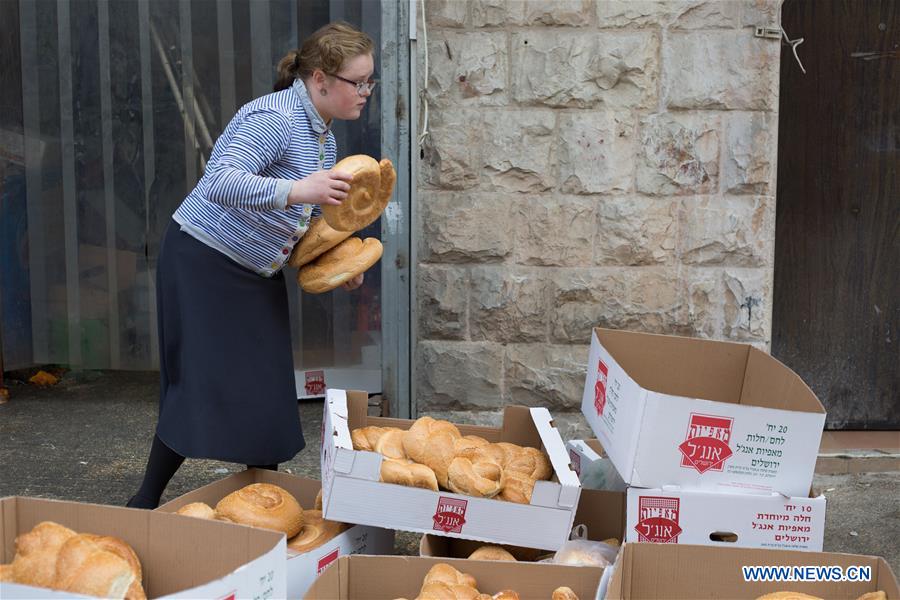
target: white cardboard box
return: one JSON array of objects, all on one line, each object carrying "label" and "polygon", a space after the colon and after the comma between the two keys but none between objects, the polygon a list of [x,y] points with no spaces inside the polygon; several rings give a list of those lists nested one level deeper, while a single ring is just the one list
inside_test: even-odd
[{"label": "white cardboard box", "polygon": [[776,493],[767,496],[752,494],[724,494],[713,492],[686,490],[628,488],[626,542],[646,542],[813,551],[821,551],[823,546],[826,500],[824,496],[787,498]]},{"label": "white cardboard box", "polygon": [[[622,544],[626,523],[626,497],[624,492],[582,489],[573,529],[577,530],[583,526],[588,540],[601,541],[614,538]],[[441,557],[465,559],[484,543],[479,541],[451,538],[426,534],[420,540],[419,555],[425,557]],[[503,547],[519,561],[535,561],[548,552],[543,550],[505,545]]]},{"label": "white cardboard box", "polygon": [[[286,550],[287,598],[302,598],[317,576],[341,556],[356,554],[380,555],[393,553],[394,531],[365,525],[355,525],[323,545],[303,554],[298,554],[290,549]],[[227,477],[187,493],[156,509],[165,512],[175,512],[183,506],[192,502],[204,502],[213,507],[217,502],[230,493],[253,483],[266,483],[280,486],[292,494],[304,509],[313,508],[316,496],[321,488],[320,481],[299,477],[286,473],[257,469],[250,469]]]},{"label": "white cardboard box", "polygon": [[[779,494],[727,494],[698,490],[679,489],[671,486],[660,489],[632,488],[627,489],[626,541],[710,545],[731,547],[767,548],[814,551],[821,551],[823,543],[826,501],[825,496],[785,497]],[[567,444],[573,462],[577,462],[583,470],[596,460],[605,460],[603,450],[597,440],[571,440]],[[582,497],[594,490],[582,489]]]},{"label": "white cardboard box", "polygon": [[810,488],[826,412],[814,394],[796,374],[769,355],[749,345],[594,328],[582,404],[585,417],[623,479],[632,486],[651,488],[671,485],[728,492],[768,494],[775,491],[787,496],[805,496]]},{"label": "white cardboard box", "polygon": [[549,457],[555,473],[554,481],[538,481],[533,491],[531,504],[527,505],[384,483],[380,481],[381,454],[353,450],[349,430],[369,425],[390,426],[408,429],[414,421],[371,417],[367,416],[367,394],[363,392],[328,389],[324,411],[321,456],[323,484],[323,515],[328,519],[353,523],[377,525],[394,529],[555,550],[568,539],[580,493],[577,475],[571,470],[563,442],[547,410],[542,408],[506,407],[502,428],[458,425],[461,433],[479,435],[492,442],[505,441],[543,449]]},{"label": "white cardboard box", "polygon": [[[117,536],[131,545],[142,563],[143,583],[148,598],[234,600],[238,598],[284,598],[286,594],[285,565],[286,547],[285,536],[281,533],[160,512],[83,503],[23,497],[8,497],[0,500],[0,563],[10,563],[15,555],[15,537],[28,532],[41,521],[53,521],[81,533]],[[1,582],[0,599],[87,598],[76,594]]]},{"label": "white cardboard box", "polygon": [[[777,494],[725,494],[700,490],[679,489],[671,486],[653,489],[629,487],[626,514],[626,542],[649,542],[747,548],[777,548],[787,550],[806,550],[821,551],[825,532],[825,497],[812,495],[790,498]],[[597,440],[571,440],[566,445],[574,462],[578,462],[583,470],[594,461],[603,460],[603,449]],[[581,491],[582,498],[591,490],[585,489]]]}]

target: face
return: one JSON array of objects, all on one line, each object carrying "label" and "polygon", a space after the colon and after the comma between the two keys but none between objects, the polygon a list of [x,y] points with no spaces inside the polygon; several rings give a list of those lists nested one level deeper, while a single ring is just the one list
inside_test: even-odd
[{"label": "face", "polygon": [[326,120],[333,118],[344,120],[354,120],[359,118],[372,91],[364,91],[360,95],[354,82],[365,82],[370,80],[374,72],[374,63],[372,55],[364,54],[347,60],[339,71],[332,76],[317,73],[315,78],[317,87],[326,91],[325,95],[314,93],[320,113]]}]

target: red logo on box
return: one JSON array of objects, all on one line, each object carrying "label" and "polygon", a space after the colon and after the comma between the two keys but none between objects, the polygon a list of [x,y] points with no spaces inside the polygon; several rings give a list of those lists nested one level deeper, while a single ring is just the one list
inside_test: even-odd
[{"label": "red logo on box", "polygon": [[336,549],[318,560],[317,574],[321,574],[329,565],[337,560],[339,556],[339,548]]},{"label": "red logo on box", "polygon": [[606,393],[608,374],[608,367],[602,360],[598,360],[597,379],[595,385],[595,392],[594,405],[598,416],[602,416],[603,414],[606,402]]},{"label": "red logo on box", "polygon": [[234,591],[229,594],[228,595],[221,598],[218,600],[236,600],[236,592]]},{"label": "red logo on box", "polygon": [[305,371],[305,390],[307,395],[316,396],[320,396],[324,395],[326,389],[324,371],[322,370],[315,371]]},{"label": "red logo on box", "polygon": [[724,462],[733,454],[729,444],[731,437],[733,418],[698,414],[691,414],[690,421],[685,441],[678,447],[682,454],[681,467],[695,469],[701,474],[709,470],[722,471]]},{"label": "red logo on box", "polygon": [[639,496],[639,519],[634,528],[639,535],[639,542],[670,543],[678,543],[678,537],[682,530],[679,525],[679,512],[680,500],[676,498],[664,497]]},{"label": "red logo on box", "polygon": [[434,525],[433,529],[447,533],[461,533],[463,525],[466,523],[465,516],[467,505],[467,501],[453,498],[440,497],[438,503],[435,515],[433,516]]},{"label": "red logo on box", "polygon": [[580,455],[576,452],[570,448],[569,452],[570,460],[572,469],[576,472],[576,474],[580,476],[581,465],[580,464]]}]

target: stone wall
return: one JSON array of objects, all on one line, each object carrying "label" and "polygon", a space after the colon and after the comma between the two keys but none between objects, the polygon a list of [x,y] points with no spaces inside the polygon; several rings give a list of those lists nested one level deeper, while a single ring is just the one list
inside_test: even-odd
[{"label": "stone wall", "polygon": [[[419,412],[494,410],[506,403],[548,406],[552,411],[579,410],[591,329],[593,325],[749,342],[766,349],[770,340],[780,42],[753,36],[753,26],[778,24],[778,0],[691,1],[489,0],[426,0],[429,126],[418,174],[417,378],[415,396]],[[424,48],[420,23],[418,67],[423,88]]]}]

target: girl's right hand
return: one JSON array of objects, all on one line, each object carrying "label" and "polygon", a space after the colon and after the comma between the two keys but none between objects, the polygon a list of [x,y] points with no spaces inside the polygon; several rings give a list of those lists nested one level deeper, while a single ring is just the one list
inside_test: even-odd
[{"label": "girl's right hand", "polygon": [[287,203],[290,205],[303,203],[308,204],[333,205],[340,205],[342,200],[347,197],[347,193],[350,189],[351,174],[333,169],[326,171],[318,171],[300,180],[294,181],[288,196]]}]

